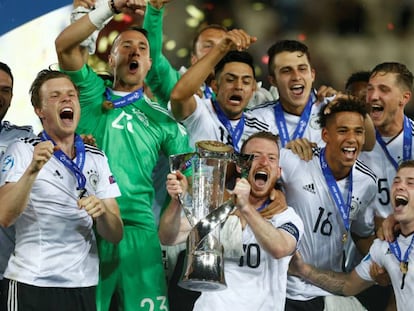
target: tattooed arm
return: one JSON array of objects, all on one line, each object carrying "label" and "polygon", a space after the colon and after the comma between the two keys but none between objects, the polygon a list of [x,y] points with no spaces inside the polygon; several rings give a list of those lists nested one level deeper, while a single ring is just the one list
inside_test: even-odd
[{"label": "tattooed arm", "polygon": [[311,283],[336,295],[347,296],[355,295],[374,284],[361,278],[354,269],[352,272],[348,273],[336,272],[328,270],[322,270],[315,267],[304,262],[299,252],[297,252],[292,258],[289,268],[289,274],[298,276]]}]

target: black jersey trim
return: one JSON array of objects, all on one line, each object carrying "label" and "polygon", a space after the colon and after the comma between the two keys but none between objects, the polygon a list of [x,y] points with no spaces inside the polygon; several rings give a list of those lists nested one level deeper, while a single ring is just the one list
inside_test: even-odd
[{"label": "black jersey trim", "polygon": [[361,161],[358,158],[354,165],[356,170],[357,170],[366,175],[367,175],[372,178],[375,183],[377,182],[377,177],[375,173],[366,165]]}]

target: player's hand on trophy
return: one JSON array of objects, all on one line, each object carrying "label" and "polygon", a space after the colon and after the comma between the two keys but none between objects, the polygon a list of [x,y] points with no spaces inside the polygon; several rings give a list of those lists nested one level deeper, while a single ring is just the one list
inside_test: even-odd
[{"label": "player's hand on trophy", "polygon": [[180,196],[187,192],[188,186],[188,182],[186,178],[181,172],[177,170],[173,173],[168,173],[167,178],[166,185],[167,191],[171,198],[174,200],[180,201]]},{"label": "player's hand on trophy", "polygon": [[237,208],[241,211],[248,207],[249,203],[249,199],[251,188],[251,187],[247,179],[243,178],[237,181],[235,187],[232,192],[233,195],[235,199],[235,204]]}]

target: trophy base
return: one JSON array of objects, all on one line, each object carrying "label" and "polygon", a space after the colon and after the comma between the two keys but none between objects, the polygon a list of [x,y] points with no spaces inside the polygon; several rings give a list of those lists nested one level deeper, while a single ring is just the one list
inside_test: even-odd
[{"label": "trophy base", "polygon": [[223,290],[227,288],[224,276],[224,266],[222,251],[197,251],[186,255],[183,274],[181,279],[178,283],[179,286],[183,288],[195,291],[212,291]]},{"label": "trophy base", "polygon": [[178,283],[179,286],[185,289],[195,291],[216,291],[223,290],[227,288],[227,285],[216,281],[201,280],[197,280],[191,279],[193,280],[183,280]]}]

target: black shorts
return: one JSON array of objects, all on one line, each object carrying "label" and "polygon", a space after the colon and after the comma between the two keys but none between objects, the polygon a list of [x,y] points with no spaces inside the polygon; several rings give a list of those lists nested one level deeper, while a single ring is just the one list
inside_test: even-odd
[{"label": "black shorts", "polygon": [[324,309],[324,297],[317,297],[306,301],[292,300],[287,298],[286,300],[285,311],[323,311]]},{"label": "black shorts", "polygon": [[75,311],[96,311],[96,287],[63,288],[55,287],[40,287],[22,283],[12,280],[5,279],[1,284],[2,288],[1,290],[2,294],[0,300],[0,310],[5,311],[24,311],[28,310],[35,311]]}]

